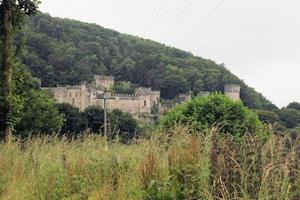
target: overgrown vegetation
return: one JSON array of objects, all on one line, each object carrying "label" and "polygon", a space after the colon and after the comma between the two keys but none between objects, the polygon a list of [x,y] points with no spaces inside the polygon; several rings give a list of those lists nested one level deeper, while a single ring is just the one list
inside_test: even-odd
[{"label": "overgrown vegetation", "polygon": [[231,134],[237,136],[246,133],[258,133],[262,129],[262,125],[259,120],[257,116],[251,111],[245,107],[241,101],[232,101],[229,97],[219,94],[214,94],[204,97],[198,97],[192,100],[178,106],[165,115],[162,121],[162,125],[164,129],[171,129],[177,125],[188,125],[192,127],[196,130],[204,131],[211,128],[215,126],[220,127],[218,131],[227,134]]},{"label": "overgrown vegetation", "polygon": [[154,134],[150,140],[136,140],[134,145],[123,145],[117,142],[111,142],[107,149],[104,137],[89,135],[79,141],[61,140],[57,138],[48,137],[32,139],[25,141],[16,141],[9,145],[0,144],[0,198],[8,200],[64,199],[184,199],[300,199],[300,176],[299,172],[300,160],[300,143],[299,138],[293,141],[290,137],[270,134],[268,138],[263,140],[254,135],[245,135],[239,142],[229,135],[218,134],[214,128],[207,132],[194,132],[185,128],[177,127],[167,134],[163,132]]}]

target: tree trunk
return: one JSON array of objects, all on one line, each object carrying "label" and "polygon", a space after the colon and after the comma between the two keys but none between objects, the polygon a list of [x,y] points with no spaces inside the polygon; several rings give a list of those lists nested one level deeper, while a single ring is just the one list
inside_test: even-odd
[{"label": "tree trunk", "polygon": [[3,128],[4,136],[3,138],[6,143],[10,141],[12,133],[12,126],[10,122],[11,101],[12,89],[12,70],[13,62],[12,57],[13,37],[12,16],[12,12],[10,4],[8,0],[3,0],[1,12],[1,20],[2,28],[1,32],[2,48],[2,66],[1,83],[2,81],[1,88],[1,95],[3,95],[4,106],[3,107],[3,117],[4,121]]}]

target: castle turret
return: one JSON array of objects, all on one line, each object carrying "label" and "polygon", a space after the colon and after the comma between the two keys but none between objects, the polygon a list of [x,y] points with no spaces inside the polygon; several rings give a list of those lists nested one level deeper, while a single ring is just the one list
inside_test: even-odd
[{"label": "castle turret", "polygon": [[224,88],[224,94],[231,98],[231,99],[236,100],[234,101],[240,100],[240,85],[234,84],[226,84]]},{"label": "castle turret", "polygon": [[96,87],[102,87],[107,90],[109,90],[113,87],[114,83],[114,78],[115,77],[111,76],[95,75],[94,77],[96,85]]}]

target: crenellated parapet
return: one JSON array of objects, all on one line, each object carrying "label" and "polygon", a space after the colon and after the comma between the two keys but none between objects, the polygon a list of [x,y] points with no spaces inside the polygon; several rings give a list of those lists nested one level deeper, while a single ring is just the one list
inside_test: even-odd
[{"label": "crenellated parapet", "polygon": [[160,91],[158,90],[152,90],[152,88],[140,87],[136,89],[135,92],[136,95],[160,95]]},{"label": "crenellated parapet", "polygon": [[118,97],[138,97],[138,95],[134,94],[114,94],[111,96]]},{"label": "crenellated parapet", "polygon": [[198,96],[203,96],[201,97],[209,96],[211,93],[208,91],[202,91],[198,93]]},{"label": "crenellated parapet", "polygon": [[233,93],[240,93],[240,85],[234,84],[226,84],[224,87],[224,93],[230,93],[228,92]]},{"label": "crenellated parapet", "polygon": [[140,97],[134,94],[113,94],[112,97],[116,97],[116,99],[125,100],[138,100],[139,98]]},{"label": "crenellated parapet", "polygon": [[103,96],[107,97],[107,109],[119,109],[125,112],[134,114],[141,113],[151,113],[152,107],[159,106],[160,98],[160,91],[153,90],[145,87],[137,88],[134,94],[114,94],[110,92],[114,84],[114,77],[112,76],[95,75],[93,81],[89,82],[84,81],[77,85],[71,85],[59,86],[51,88],[48,88],[52,93],[57,102],[62,103],[68,103],[78,108],[82,111],[90,106],[98,106],[103,107],[104,103]]},{"label": "crenellated parapet", "polygon": [[95,75],[94,78],[96,80],[98,80],[103,81],[101,80],[110,81],[114,81],[114,77],[112,76],[99,75]]},{"label": "crenellated parapet", "polygon": [[241,90],[240,85],[234,84],[226,84],[224,87],[224,94],[230,97],[231,99],[236,100],[240,100],[240,92]]}]

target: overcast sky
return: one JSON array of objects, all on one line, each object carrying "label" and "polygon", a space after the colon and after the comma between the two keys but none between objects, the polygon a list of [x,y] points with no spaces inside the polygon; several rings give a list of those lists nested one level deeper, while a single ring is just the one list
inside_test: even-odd
[{"label": "overcast sky", "polygon": [[41,10],[57,17],[76,19],[81,21],[94,23],[122,32],[147,38],[191,52],[198,56],[211,59],[219,63],[225,63],[228,69],[280,107],[284,106],[293,101],[300,101],[300,0],[294,0],[166,0],[86,0],[82,1],[76,0],[42,0]]}]

